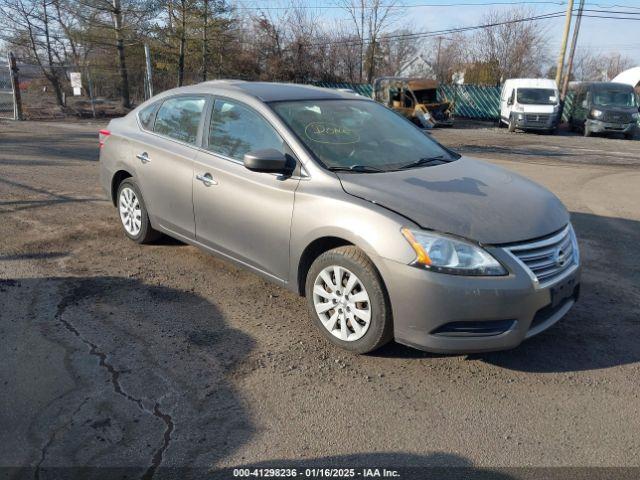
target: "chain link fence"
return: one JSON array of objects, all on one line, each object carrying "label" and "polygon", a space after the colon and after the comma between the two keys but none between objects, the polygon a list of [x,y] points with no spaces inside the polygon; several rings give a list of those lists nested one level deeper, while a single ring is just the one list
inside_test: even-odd
[{"label": "chain link fence", "polygon": [[14,102],[10,71],[8,65],[0,65],[0,119],[14,119]]}]

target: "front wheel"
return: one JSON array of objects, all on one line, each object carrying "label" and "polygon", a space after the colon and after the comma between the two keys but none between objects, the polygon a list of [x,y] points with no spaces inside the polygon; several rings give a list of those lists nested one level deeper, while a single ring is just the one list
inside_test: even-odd
[{"label": "front wheel", "polygon": [[583,135],[584,137],[588,137],[592,136],[592,132],[591,130],[586,123],[585,123],[583,127]]},{"label": "front wheel", "polygon": [[382,280],[372,262],[361,250],[354,246],[344,246],[325,252],[314,261],[307,275],[305,290],[310,315],[322,333],[331,343],[351,352],[363,354],[377,349],[392,340],[392,318],[390,306]]},{"label": "front wheel", "polygon": [[509,119],[508,127],[508,131],[512,133],[515,132],[516,128],[515,117],[513,116],[512,115]]}]

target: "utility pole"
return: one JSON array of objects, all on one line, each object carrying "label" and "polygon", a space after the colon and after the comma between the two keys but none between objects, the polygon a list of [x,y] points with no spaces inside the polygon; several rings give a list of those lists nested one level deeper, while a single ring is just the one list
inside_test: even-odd
[{"label": "utility pole", "polygon": [[148,89],[149,98],[153,97],[154,93],[153,92],[153,87],[152,68],[150,52],[148,44],[145,44],[144,46],[146,66],[146,78]]},{"label": "utility pole", "polygon": [[559,54],[557,64],[556,79],[556,83],[560,88],[561,82],[564,64],[566,49],[571,24],[573,7],[573,0],[568,0],[564,30]]},{"label": "utility pole", "polygon": [[18,70],[15,57],[12,52],[9,52],[7,56],[11,82],[13,94],[14,114],[14,120],[22,120],[22,107],[18,73],[19,69]]},{"label": "utility pole", "polygon": [[567,69],[562,86],[561,93],[561,99],[563,106],[565,100],[572,71],[575,53],[581,22],[585,1],[586,0],[580,0],[576,21],[574,27],[571,46],[569,56],[568,62]]}]

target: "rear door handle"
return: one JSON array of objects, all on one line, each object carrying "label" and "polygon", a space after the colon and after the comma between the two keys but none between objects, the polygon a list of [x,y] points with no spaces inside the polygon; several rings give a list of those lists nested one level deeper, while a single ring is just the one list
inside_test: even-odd
[{"label": "rear door handle", "polygon": [[140,154],[137,154],[136,157],[144,164],[149,163],[150,161],[150,159],[147,153],[148,152],[144,152]]},{"label": "rear door handle", "polygon": [[212,176],[210,173],[206,173],[202,175],[200,174],[196,174],[196,179],[200,181],[206,186],[217,185],[218,183]]}]

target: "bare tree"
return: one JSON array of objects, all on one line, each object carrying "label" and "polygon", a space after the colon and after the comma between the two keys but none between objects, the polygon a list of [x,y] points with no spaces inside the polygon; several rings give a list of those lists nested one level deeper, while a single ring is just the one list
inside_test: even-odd
[{"label": "bare tree", "polygon": [[340,0],[338,3],[349,15],[355,28],[356,34],[360,42],[360,68],[359,81],[362,82],[364,77],[363,72],[365,65],[364,53],[366,47],[367,57],[366,62],[367,66],[366,77],[370,83],[375,75],[377,62],[376,63],[377,54],[376,49],[379,48],[379,43],[380,36],[383,30],[391,26],[401,13],[396,0],[387,1],[377,0]]},{"label": "bare tree", "polygon": [[618,52],[614,52],[595,54],[588,51],[576,56],[574,63],[574,79],[584,81],[609,81],[623,71],[633,66],[633,59]]},{"label": "bare tree", "polygon": [[494,25],[478,30],[470,39],[468,47],[468,58],[477,68],[481,67],[490,83],[499,84],[506,79],[521,76],[542,76],[542,67],[548,59],[548,47],[546,29],[540,22],[524,20],[533,16],[533,11],[529,9],[517,8],[512,8],[503,12],[493,11],[482,17],[481,24],[486,25]]},{"label": "bare tree", "polygon": [[26,48],[29,55],[36,63],[52,87],[54,91],[58,105],[64,107],[63,92],[59,75],[60,67],[54,60],[55,54],[52,43],[52,38],[59,37],[51,21],[50,13],[51,7],[46,0],[2,0],[0,4],[0,16],[17,27],[14,35],[13,42]]}]

